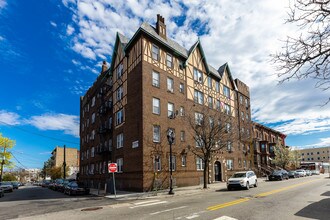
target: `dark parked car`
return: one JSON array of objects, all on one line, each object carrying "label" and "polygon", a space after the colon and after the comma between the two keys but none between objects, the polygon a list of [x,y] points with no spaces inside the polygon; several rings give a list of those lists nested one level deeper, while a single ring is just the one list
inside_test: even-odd
[{"label": "dark parked car", "polygon": [[65,188],[64,193],[70,195],[79,195],[77,194],[87,195],[89,194],[90,190],[84,183],[80,182],[73,181],[69,183],[68,184]]},{"label": "dark parked car", "polygon": [[298,173],[295,171],[290,171],[288,172],[289,178],[299,178],[300,177],[299,173]]},{"label": "dark parked car", "polygon": [[272,171],[274,172],[268,177],[270,181],[274,180],[278,180],[289,179],[288,172],[284,170],[274,170],[276,171]]},{"label": "dark parked car", "polygon": [[62,183],[63,185],[64,179],[56,179],[54,185],[53,189],[57,191],[61,186]]},{"label": "dark parked car", "polygon": [[0,190],[0,198],[4,196],[4,191],[1,187]]},{"label": "dark parked car", "polygon": [[61,192],[64,192],[65,188],[70,182],[75,181],[74,179],[65,179],[64,181],[57,186],[57,190]]},{"label": "dark parked car", "polygon": [[2,188],[4,192],[13,192],[13,185],[9,182],[0,182],[0,188]]},{"label": "dark parked car", "polygon": [[49,187],[49,184],[52,182],[49,180],[43,180],[41,184],[42,187]]}]

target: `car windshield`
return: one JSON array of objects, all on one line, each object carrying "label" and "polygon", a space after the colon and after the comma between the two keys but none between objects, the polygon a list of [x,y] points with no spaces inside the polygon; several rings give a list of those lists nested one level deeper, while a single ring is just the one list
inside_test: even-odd
[{"label": "car windshield", "polygon": [[235,178],[246,177],[246,173],[236,173],[231,177]]},{"label": "car windshield", "polygon": [[274,175],[278,175],[282,173],[281,171],[274,171],[273,173]]}]

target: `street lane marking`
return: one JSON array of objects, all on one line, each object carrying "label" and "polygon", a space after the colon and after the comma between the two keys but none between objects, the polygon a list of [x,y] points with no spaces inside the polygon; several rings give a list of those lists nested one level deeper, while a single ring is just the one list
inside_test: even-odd
[{"label": "street lane marking", "polygon": [[208,207],[207,210],[212,211],[223,208],[234,205],[242,203],[251,200],[248,198],[244,198],[240,199],[229,202],[221,204],[220,204],[213,206]]},{"label": "street lane marking", "polygon": [[156,212],[152,213],[150,213],[150,215],[154,215],[162,213],[171,211],[179,209],[182,209],[187,207],[189,206],[180,206],[182,207],[171,208],[173,209],[168,209]]},{"label": "street lane marking", "polygon": [[255,195],[254,198],[264,197],[269,195],[281,192],[287,190],[303,185],[313,182],[318,181],[316,180],[312,180],[310,181],[309,181],[293,185],[286,187],[285,187],[278,189],[262,193]]},{"label": "street lane marking", "polygon": [[167,203],[167,201],[154,200],[151,200],[142,202],[134,203],[134,206],[128,208],[134,209],[133,208],[143,207],[155,205]]},{"label": "street lane marking", "polygon": [[[318,178],[317,180],[313,180],[297,184],[270,191],[258,194],[252,197],[254,198],[258,198],[267,196],[273,194],[281,192],[287,190],[303,185],[314,182],[319,180]],[[220,204],[213,206],[208,207],[207,210],[212,211],[224,208],[230,206],[236,205],[247,201],[251,200],[251,198],[244,198],[236,200],[229,202]]]},{"label": "street lane marking", "polygon": [[238,219],[227,216],[223,216],[215,219],[213,220],[238,220]]}]

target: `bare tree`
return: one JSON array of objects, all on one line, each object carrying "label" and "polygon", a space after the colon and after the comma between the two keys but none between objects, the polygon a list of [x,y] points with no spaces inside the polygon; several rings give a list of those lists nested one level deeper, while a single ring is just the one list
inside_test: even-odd
[{"label": "bare tree", "polygon": [[204,108],[199,112],[194,112],[186,116],[190,129],[192,138],[195,142],[195,146],[189,146],[188,150],[192,152],[196,157],[196,159],[201,159],[204,167],[203,172],[203,188],[207,188],[208,179],[209,175],[209,164],[212,157],[219,152],[224,149],[228,150],[229,152],[232,151],[233,142],[236,138],[237,132],[236,125],[235,121],[233,117],[227,114],[208,109],[209,108]]},{"label": "bare tree", "polygon": [[[290,6],[289,17],[286,22],[297,24],[301,31],[300,37],[288,37],[282,52],[272,55],[274,62],[277,66],[278,75],[281,83],[294,79],[302,79],[311,78],[316,80],[316,87],[321,89],[324,91],[329,90],[330,86],[330,7],[329,0],[294,0]],[[324,103],[326,104],[330,102],[330,98]]]}]

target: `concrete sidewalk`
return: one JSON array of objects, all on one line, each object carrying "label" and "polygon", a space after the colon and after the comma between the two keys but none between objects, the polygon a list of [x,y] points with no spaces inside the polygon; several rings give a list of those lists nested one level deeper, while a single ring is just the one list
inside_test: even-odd
[{"label": "concrete sidewalk", "polygon": [[[105,194],[104,190],[98,193],[98,190],[91,190],[91,194],[99,196],[103,196],[110,199],[123,200],[130,200],[147,198],[152,197],[169,197],[183,195],[198,194],[203,192],[221,190],[226,190],[226,182],[217,182],[209,184],[208,184],[206,189],[203,189],[203,185],[192,186],[182,187],[174,187],[173,192],[174,190],[174,195],[168,195],[169,189],[165,189],[156,191],[144,192],[136,192],[122,191],[118,191],[116,192],[116,196],[113,194],[108,194],[110,193]],[[263,182],[266,181],[266,177],[261,177],[263,178],[258,178],[259,182]]]},{"label": "concrete sidewalk", "polygon": [[106,196],[104,190],[99,191],[95,189],[91,189],[91,194],[98,196],[103,196],[110,199],[123,200],[128,200],[141,199],[151,197],[169,197],[183,195],[196,194],[207,191],[213,191],[222,189],[226,189],[226,182],[218,182],[214,183],[208,184],[206,189],[203,189],[203,185],[194,186],[180,187],[174,187],[173,192],[174,190],[174,195],[168,195],[169,189],[165,189],[161,190],[146,192],[138,192],[118,191],[117,190],[116,195],[107,193]]}]

